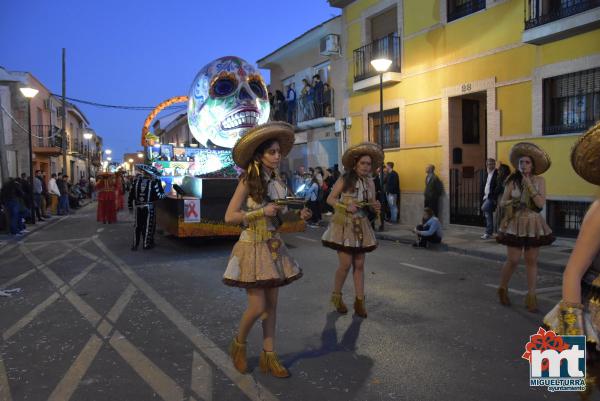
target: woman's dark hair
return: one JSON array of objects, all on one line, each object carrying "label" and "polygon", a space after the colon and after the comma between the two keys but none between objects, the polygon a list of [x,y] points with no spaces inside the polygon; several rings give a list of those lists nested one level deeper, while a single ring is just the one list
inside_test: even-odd
[{"label": "woman's dark hair", "polygon": [[311,86],[307,79],[305,78],[303,79],[302,80],[302,81],[305,85],[310,86]]},{"label": "woman's dark hair", "polygon": [[[514,173],[513,173],[507,178],[506,182],[507,186],[510,182],[514,182],[514,185],[518,187],[521,191],[523,189],[522,184],[523,175],[519,169],[517,168]],[[533,159],[529,156],[521,156],[519,160],[524,157],[528,157],[530,159],[532,166],[532,175],[535,171],[535,163]]]},{"label": "woman's dark hair", "polygon": [[499,167],[498,170],[498,179],[503,183],[511,173],[510,168],[508,165],[502,163]]},{"label": "woman's dark hair", "polygon": [[[254,153],[253,159],[250,163],[250,165],[245,172],[241,175],[240,179],[246,182],[249,188],[249,195],[256,203],[262,203],[267,195],[267,184],[262,173],[262,167],[261,157],[274,143],[278,143],[277,139],[270,139],[260,144],[257,148]],[[256,167],[258,167],[258,172]]]},{"label": "woman's dark hair", "polygon": [[371,155],[363,154],[356,157],[354,161],[354,167],[348,171],[342,176],[344,184],[343,187],[342,192],[347,192],[351,190],[354,190],[359,177],[354,168],[360,159],[364,156],[369,156],[372,162]]},{"label": "woman's dark hair", "polygon": [[315,168],[315,172],[320,173],[322,175],[323,175],[323,171],[322,167],[318,166]]}]

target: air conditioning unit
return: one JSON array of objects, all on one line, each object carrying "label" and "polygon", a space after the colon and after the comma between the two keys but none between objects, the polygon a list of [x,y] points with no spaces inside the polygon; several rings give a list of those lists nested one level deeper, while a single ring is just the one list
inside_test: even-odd
[{"label": "air conditioning unit", "polygon": [[340,54],[340,46],[339,35],[335,34],[330,34],[325,36],[320,39],[320,54],[323,55],[330,56],[328,55]]}]

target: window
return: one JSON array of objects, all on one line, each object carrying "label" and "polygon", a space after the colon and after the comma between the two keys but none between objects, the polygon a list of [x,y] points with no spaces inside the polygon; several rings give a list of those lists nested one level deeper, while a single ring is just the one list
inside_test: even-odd
[{"label": "window", "polygon": [[463,144],[480,144],[480,105],[478,100],[466,99],[462,99],[462,140]]},{"label": "window", "polygon": [[397,9],[398,8],[394,7],[380,14],[375,16],[370,19],[371,27],[370,35],[371,37],[371,41],[376,41],[397,32]]},{"label": "window", "polygon": [[447,21],[450,22],[476,12],[485,8],[486,0],[447,0]]},{"label": "window", "polygon": [[548,219],[548,223],[556,235],[576,238],[578,234],[584,216],[591,203],[590,202],[572,201],[561,201],[547,200]]},{"label": "window", "polygon": [[371,113],[368,115],[369,125],[369,139],[372,141],[381,145],[383,149],[393,148],[397,148],[400,146],[399,133],[399,108],[389,110],[384,110],[383,115],[384,123],[382,141],[379,137],[380,129],[380,113]]},{"label": "window", "polygon": [[594,122],[600,119],[600,68],[587,70],[546,79],[543,82],[543,134],[548,135],[584,132],[587,128],[592,126]]}]

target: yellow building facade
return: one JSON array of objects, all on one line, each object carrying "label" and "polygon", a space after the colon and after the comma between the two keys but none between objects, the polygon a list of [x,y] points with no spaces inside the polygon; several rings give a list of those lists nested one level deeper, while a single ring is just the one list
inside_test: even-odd
[{"label": "yellow building facade", "polygon": [[[508,156],[511,146],[521,140],[536,143],[548,152],[552,160],[552,167],[545,175],[549,202],[544,212],[558,233],[574,234],[586,205],[598,195],[598,189],[579,178],[570,167],[570,148],[600,114],[600,7],[570,10],[552,8],[543,0],[472,1],[432,0],[372,0],[340,1],[330,0],[331,6],[342,8],[343,26],[343,54],[348,65],[346,112],[351,122],[349,137],[351,144],[367,140],[384,144],[385,160],[394,162],[401,186],[400,218],[403,223],[417,223],[422,213],[426,166],[433,163],[446,188],[440,211],[443,222],[477,225],[481,222],[479,214],[481,182],[487,156],[509,165]],[[370,65],[369,60],[381,57],[392,59],[392,67],[383,76],[384,131],[379,140],[380,78]]]}]

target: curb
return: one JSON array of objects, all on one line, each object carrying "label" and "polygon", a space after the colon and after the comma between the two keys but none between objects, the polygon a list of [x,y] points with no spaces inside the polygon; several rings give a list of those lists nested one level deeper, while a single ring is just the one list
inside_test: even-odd
[{"label": "curb", "polygon": [[[495,261],[500,262],[504,262],[506,259],[505,255],[473,249],[468,249],[461,247],[454,246],[443,243],[431,249],[438,252],[450,252],[468,256],[472,256]],[[392,241],[408,245],[412,244],[415,240],[404,237],[399,237],[388,234],[375,232],[375,235],[377,239],[388,241]],[[550,271],[561,273],[564,271],[565,266],[562,264],[542,260],[538,260],[538,267]]]}]

